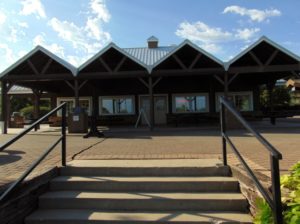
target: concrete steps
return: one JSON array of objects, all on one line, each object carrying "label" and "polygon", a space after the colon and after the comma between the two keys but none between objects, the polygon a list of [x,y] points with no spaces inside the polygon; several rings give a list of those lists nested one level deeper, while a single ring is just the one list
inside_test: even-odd
[{"label": "concrete steps", "polygon": [[50,184],[51,190],[73,190],[90,191],[113,192],[142,192],[140,191],[149,192],[222,192],[237,192],[239,189],[239,185],[237,180],[231,177],[166,177],[104,177],[72,176],[61,176],[52,180]]},{"label": "concrete steps", "polygon": [[153,223],[174,224],[172,223],[181,224],[193,224],[197,223],[200,224],[219,223],[217,224],[242,223],[248,224],[252,223],[251,217],[247,214],[230,212],[197,212],[193,211],[183,212],[108,212],[96,210],[88,210],[84,209],[74,210],[70,209],[66,210],[58,209],[59,210],[52,209],[54,210],[39,210],[33,214],[27,219],[27,223],[36,224],[85,224],[92,224],[96,223],[103,224],[136,224]]},{"label": "concrete steps", "polygon": [[78,209],[82,208],[87,209],[112,210],[115,211],[119,210],[124,211],[160,211],[164,210],[171,211],[177,211],[184,210],[195,211],[199,210],[204,211],[237,211],[246,212],[247,206],[247,200],[239,193],[146,193],[142,192],[130,193],[111,193],[93,192],[71,191],[55,191],[53,192],[48,192],[40,197],[40,207],[50,209],[60,208],[63,209]]},{"label": "concrete steps", "polygon": [[229,176],[230,171],[228,167],[221,167],[218,160],[146,160],[128,161],[124,160],[114,161],[74,161],[67,167],[61,169],[61,176],[53,179],[50,184],[50,191],[41,196],[39,200],[39,209],[27,218],[25,224],[85,223],[164,223],[251,223],[251,218],[247,213],[248,203],[239,190],[238,182],[233,178]]}]

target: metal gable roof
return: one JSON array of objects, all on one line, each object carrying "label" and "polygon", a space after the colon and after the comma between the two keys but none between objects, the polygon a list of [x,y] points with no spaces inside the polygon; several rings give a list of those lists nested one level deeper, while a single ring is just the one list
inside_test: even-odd
[{"label": "metal gable roof", "polygon": [[203,49],[201,48],[197,45],[186,39],[181,44],[177,46],[173,49],[166,55],[152,65],[151,70],[151,71],[157,66],[168,58],[179,50],[183,47],[187,45],[188,45],[201,53],[217,63],[221,66],[224,67],[224,63],[219,59],[207,52]]},{"label": "metal gable roof", "polygon": [[118,51],[122,54],[126,56],[135,62],[143,67],[148,71],[148,66],[137,58],[130,54],[129,53],[112,42],[109,44],[100,51],[95,55],[91,58],[89,59],[78,68],[78,73],[102,55],[110,49],[112,48]]},{"label": "metal gable roof", "polygon": [[265,42],[269,44],[279,50],[296,60],[300,62],[300,57],[283,47],[265,36],[260,37],[258,40],[248,47],[241,52],[236,56],[229,61],[225,63],[225,69],[226,71],[229,69],[230,65],[237,61],[238,60],[254,48],[260,44],[260,43]]},{"label": "metal gable roof", "polygon": [[177,47],[175,46],[168,46],[164,47],[150,48],[145,47],[137,48],[123,48],[123,50],[134,57],[138,60],[142,62],[150,68],[158,61],[162,58],[168,54],[174,49]]},{"label": "metal gable roof", "polygon": [[74,66],[69,63],[51,52],[43,47],[38,45],[31,51],[9,67],[0,74],[0,77],[4,76],[22,63],[28,59],[32,56],[39,51],[43,52],[45,54],[51,58],[55,61],[63,66],[69,70],[74,76],[77,74],[77,70],[75,66]]}]

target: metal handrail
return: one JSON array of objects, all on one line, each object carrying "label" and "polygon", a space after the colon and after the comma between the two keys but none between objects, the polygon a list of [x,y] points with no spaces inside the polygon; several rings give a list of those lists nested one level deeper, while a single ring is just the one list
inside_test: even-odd
[{"label": "metal handrail", "polygon": [[45,115],[33,123],[27,128],[23,131],[21,132],[17,135],[2,145],[0,147],[0,152],[2,151],[9,146],[22,137],[33,129],[43,121],[50,116],[59,110],[63,108],[66,104],[65,102],[49,112]]},{"label": "metal handrail", "polygon": [[15,142],[19,139],[21,138],[38,125],[44,120],[53,114],[60,110],[62,110],[62,117],[61,126],[62,126],[61,130],[61,134],[60,138],[53,143],[32,165],[14,182],[6,189],[0,197],[0,203],[4,202],[7,198],[22,182],[46,157],[61,141],[62,166],[66,166],[66,103],[63,103],[42,117],[32,124],[26,129],[10,140],[8,141],[0,147],[0,152],[4,150]]},{"label": "metal handrail", "polygon": [[[223,158],[223,163],[226,167],[227,163],[227,142],[235,154],[246,170],[248,174],[252,179],[255,185],[265,199],[269,205],[273,212],[274,219],[276,224],[282,224],[283,220],[282,211],[281,195],[280,188],[280,179],[279,162],[282,158],[282,154],[277,150],[262,136],[250,126],[250,125],[232,105],[230,102],[223,97],[220,97],[220,102],[221,108],[220,112],[221,134],[222,138]],[[226,129],[225,106],[228,112],[229,110],[239,122],[258,139],[261,144],[267,149],[270,154],[271,166],[272,193],[272,198],[269,193],[263,186],[253,172],[226,133]]]}]

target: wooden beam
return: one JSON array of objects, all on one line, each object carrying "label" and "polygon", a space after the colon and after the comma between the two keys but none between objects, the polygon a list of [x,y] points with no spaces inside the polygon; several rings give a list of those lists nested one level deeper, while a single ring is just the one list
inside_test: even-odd
[{"label": "wooden beam", "polygon": [[256,66],[250,66],[234,67],[230,68],[229,71],[231,73],[252,73],[273,72],[285,72],[296,71],[300,71],[300,64],[293,64],[291,65],[272,65],[260,67]]},{"label": "wooden beam", "polygon": [[251,56],[259,66],[263,66],[263,64],[255,54],[251,51],[249,52]]},{"label": "wooden beam", "polygon": [[180,66],[182,69],[187,70],[188,70],[188,69],[178,57],[176,54],[173,54],[172,56]]},{"label": "wooden beam", "polygon": [[74,78],[71,74],[65,73],[61,73],[63,74],[53,74],[35,75],[22,74],[14,75],[10,75],[2,77],[1,80],[14,81],[26,81],[24,80],[31,81],[39,81],[37,80],[46,81],[52,81],[59,80],[57,81],[68,80],[73,80]]},{"label": "wooden beam", "polygon": [[152,75],[156,75],[158,74],[163,76],[171,74],[175,74],[179,73],[182,74],[186,73],[186,75],[195,74],[209,74],[209,75],[217,73],[223,74],[225,72],[223,68],[202,68],[198,69],[194,69],[190,70],[186,69],[178,70],[180,69],[161,70],[157,70],[152,72]]},{"label": "wooden beam", "polygon": [[45,73],[49,67],[53,60],[50,58],[47,62],[43,68],[41,72],[41,74],[45,74]]},{"label": "wooden beam", "polygon": [[65,80],[65,82],[74,92],[75,88],[68,80]]},{"label": "wooden beam", "polygon": [[239,73],[235,73],[233,77],[232,76],[228,82],[228,85],[230,85],[233,80],[237,77]]},{"label": "wooden beam", "polygon": [[190,70],[194,67],[198,60],[201,58],[202,54],[200,53],[199,52],[191,64],[188,68]]},{"label": "wooden beam", "polygon": [[228,80],[228,72],[225,72],[224,75],[224,95],[227,100],[228,98],[229,87]]},{"label": "wooden beam", "polygon": [[113,71],[113,72],[117,72],[123,64],[125,62],[126,58],[126,56],[123,56],[123,57],[116,67]]},{"label": "wooden beam", "polygon": [[142,82],[149,90],[149,85],[146,81],[141,78],[138,78],[140,82]]},{"label": "wooden beam", "polygon": [[150,77],[148,78],[149,86],[149,94],[150,110],[150,131],[152,131],[154,127],[154,101],[153,88],[152,77]]},{"label": "wooden beam", "polygon": [[111,73],[114,72],[112,70],[108,65],[102,58],[101,56],[99,59],[99,60],[106,70]]},{"label": "wooden beam", "polygon": [[217,80],[224,86],[224,82],[219,76],[215,75],[214,74],[214,78]]},{"label": "wooden beam", "polygon": [[162,78],[163,77],[158,77],[154,83],[153,82],[153,87],[155,87]]},{"label": "wooden beam", "polygon": [[39,73],[35,66],[33,64],[30,60],[29,58],[27,61],[27,62],[30,67],[35,74],[38,75],[39,75]]},{"label": "wooden beam", "polygon": [[294,71],[291,71],[292,75],[293,75],[298,78],[300,78],[300,74]]},{"label": "wooden beam", "polygon": [[88,81],[89,80],[85,80],[79,85],[78,90],[80,90]]},{"label": "wooden beam", "polygon": [[1,84],[1,100],[2,104],[1,109],[1,121],[5,122],[4,123],[2,132],[3,134],[7,134],[7,126],[8,122],[7,117],[7,91],[8,93],[7,89],[7,85],[5,81],[2,81]]},{"label": "wooden beam", "polygon": [[79,91],[78,80],[75,79],[74,82],[74,90],[73,88],[74,91],[75,105],[76,108],[79,107]]},{"label": "wooden beam", "polygon": [[278,53],[278,49],[274,50],[274,51],[265,64],[265,66],[271,65],[270,64],[276,56]]}]

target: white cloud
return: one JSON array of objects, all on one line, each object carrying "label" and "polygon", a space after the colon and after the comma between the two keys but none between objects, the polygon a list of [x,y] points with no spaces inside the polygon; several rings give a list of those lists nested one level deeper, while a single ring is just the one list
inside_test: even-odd
[{"label": "white cloud", "polygon": [[7,44],[1,43],[0,44],[0,51],[2,50],[4,53],[5,58],[6,62],[10,64],[14,62],[15,60],[14,53],[13,55],[13,50],[10,48],[9,47]]},{"label": "white cloud", "polygon": [[178,28],[175,33],[179,37],[193,41],[201,47],[206,50],[212,53],[217,53],[222,51],[221,44],[232,41],[243,41],[248,42],[255,38],[260,30],[259,28],[247,28],[230,31],[223,30],[222,28],[216,27],[212,27],[200,21],[194,23],[184,22],[180,23]]},{"label": "white cloud", "polygon": [[5,13],[0,11],[0,25],[1,25],[5,23],[7,17],[6,17]]},{"label": "white cloud", "polygon": [[235,36],[238,40],[239,39],[247,41],[251,40],[259,31],[260,33],[260,29],[258,28],[246,28],[244,29],[238,29],[236,30],[237,34],[236,32]]},{"label": "white cloud", "polygon": [[111,16],[107,8],[104,0],[91,0],[89,4],[89,5],[91,9],[93,14],[96,14],[96,17],[106,23],[110,21]]},{"label": "white cloud", "polygon": [[46,13],[43,5],[40,0],[23,0],[21,3],[23,7],[20,13],[22,15],[28,15],[35,14],[38,19],[41,18],[46,18]]},{"label": "white cloud", "polygon": [[56,54],[61,57],[64,57],[64,48],[61,46],[55,43],[49,44],[47,44],[44,37],[46,35],[42,34],[38,34],[40,35],[35,36],[33,40],[33,45],[35,46],[39,45],[42,46],[50,51],[55,54]]},{"label": "white cloud", "polygon": [[18,53],[18,57],[20,58],[26,55],[28,52],[24,50],[20,50]]},{"label": "white cloud", "polygon": [[225,40],[230,40],[228,39],[232,38],[232,34],[230,32],[224,31],[220,28],[209,27],[209,26],[204,23],[200,21],[199,21],[195,23],[183,22],[179,24],[179,27],[176,32],[176,35],[183,38],[186,38],[192,41],[201,42],[206,43],[221,42]]},{"label": "white cloud", "polygon": [[55,17],[49,20],[48,24],[57,34],[60,38],[72,44],[72,45],[77,51],[82,51],[86,54],[93,54],[97,52],[106,44],[111,41],[111,37],[109,33],[103,30],[103,24],[109,22],[111,16],[103,0],[91,0],[89,4],[89,10],[88,15],[86,19],[85,26],[79,26],[72,22],[66,21],[62,21]]},{"label": "white cloud", "polygon": [[23,28],[29,28],[29,27],[28,23],[24,22],[18,22],[18,25]]},{"label": "white cloud", "polygon": [[229,6],[224,9],[223,13],[233,13],[238,14],[242,16],[248,16],[252,21],[259,22],[268,21],[268,18],[277,16],[281,16],[281,11],[280,11],[277,9],[267,9],[263,10],[253,9],[249,9],[235,5],[231,5],[233,6]]},{"label": "white cloud", "polygon": [[11,42],[16,43],[18,40],[18,35],[19,37],[18,33],[23,34],[21,35],[25,34],[22,32],[18,32],[18,30],[13,27],[10,27],[10,33],[8,37],[8,40]]}]

